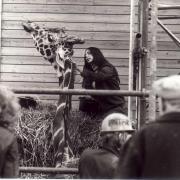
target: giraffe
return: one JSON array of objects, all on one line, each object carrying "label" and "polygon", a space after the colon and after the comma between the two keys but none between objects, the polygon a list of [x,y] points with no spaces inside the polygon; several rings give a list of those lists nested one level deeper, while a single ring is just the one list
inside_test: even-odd
[{"label": "giraffe", "polygon": [[[73,51],[73,44],[80,44],[84,43],[84,40],[75,36],[68,35],[65,31],[65,28],[51,28],[41,27],[37,24],[33,22],[28,21],[21,23],[25,31],[31,34],[32,38],[33,38],[36,49],[38,50],[45,60],[47,60],[51,63],[54,68],[59,79],[59,84],[60,88],[65,89],[70,89],[74,88],[74,71],[76,68],[76,64],[72,61]],[[62,163],[64,157],[66,162],[68,156],[73,156],[72,150],[70,146],[70,138],[68,132],[68,119],[69,113],[71,106],[71,95],[60,95],[57,105],[56,115],[53,122],[53,138],[52,138],[55,155],[55,167],[61,167]]]}]

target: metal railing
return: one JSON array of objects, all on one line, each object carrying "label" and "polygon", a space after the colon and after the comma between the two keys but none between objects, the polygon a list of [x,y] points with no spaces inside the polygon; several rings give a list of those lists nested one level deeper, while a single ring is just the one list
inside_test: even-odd
[{"label": "metal railing", "polygon": [[[109,95],[113,95],[132,96],[145,97],[149,96],[149,92],[147,91],[142,92],[140,91],[136,91],[118,90],[96,90],[78,89],[68,89],[64,90],[60,89],[56,89],[42,88],[43,89],[35,88],[12,88],[13,91],[17,94],[50,94],[55,95],[60,94],[79,95],[101,95],[105,96]],[[78,174],[79,172],[77,168],[60,168],[42,167],[20,167],[19,169],[20,173],[40,173],[49,174],[47,173],[56,174]]]},{"label": "metal railing", "polygon": [[50,173],[53,174],[77,174],[79,173],[77,168],[59,168],[43,167],[20,167],[19,170],[20,173],[42,173],[46,174]]},{"label": "metal railing", "polygon": [[140,91],[136,91],[120,90],[99,90],[75,89],[70,89],[64,90],[56,88],[58,89],[41,88],[43,89],[35,88],[12,88],[13,91],[17,94],[50,94],[54,95],[61,94],[78,95],[103,95],[101,96],[108,95],[114,95],[131,96],[136,96],[140,97],[147,96],[149,95],[149,91],[143,91],[145,92]]}]

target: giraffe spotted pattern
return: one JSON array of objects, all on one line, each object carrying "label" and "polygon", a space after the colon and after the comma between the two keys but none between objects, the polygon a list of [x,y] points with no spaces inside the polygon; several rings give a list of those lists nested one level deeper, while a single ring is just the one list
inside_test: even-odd
[{"label": "giraffe spotted pattern", "polygon": [[[59,84],[60,88],[65,89],[70,89],[74,88],[74,73],[76,68],[76,64],[72,61],[73,51],[73,44],[81,44],[85,41],[75,36],[71,36],[66,33],[64,28],[51,28],[41,27],[35,23],[28,21],[21,24],[26,32],[30,33],[34,41],[35,46],[37,50],[42,55],[44,59],[49,61],[52,65],[59,79]],[[69,113],[71,106],[71,95],[60,95],[59,98],[55,118],[53,122],[53,139],[52,137],[54,147],[55,155],[55,166],[57,167],[61,166],[64,157],[72,156],[73,154],[71,148],[70,142],[70,138],[68,132],[68,121]]]}]

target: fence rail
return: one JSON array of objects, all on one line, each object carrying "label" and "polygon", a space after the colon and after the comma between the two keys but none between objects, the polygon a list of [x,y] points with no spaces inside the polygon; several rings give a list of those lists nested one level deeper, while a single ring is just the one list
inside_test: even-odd
[{"label": "fence rail", "polygon": [[30,88],[12,88],[13,91],[18,94],[55,94],[61,94],[78,95],[110,95],[114,95],[131,96],[139,96],[137,97],[149,96],[149,91],[143,91],[145,92],[140,91],[136,91],[118,90],[96,90],[78,89],[71,89],[63,90],[56,88],[58,89],[48,89],[44,88],[40,89],[34,88],[28,89]]},{"label": "fence rail", "polygon": [[169,5],[163,4],[159,4],[158,6],[158,10],[162,10],[173,9],[180,9],[180,5]]},{"label": "fence rail", "polygon": [[[44,89],[46,88],[41,89],[33,88],[29,89],[23,88],[12,88],[13,91],[17,94],[55,94],[61,94],[80,95],[115,95],[132,96],[145,97],[149,96],[149,92],[147,91],[141,92],[143,91],[136,91],[118,90],[94,90],[76,89],[69,89],[65,90],[57,89]],[[58,174],[78,174],[79,172],[77,168],[59,168],[41,167],[20,167],[19,169],[20,173],[47,173]]]},{"label": "fence rail", "polygon": [[47,173],[58,174],[56,173],[61,174],[78,174],[78,169],[76,168],[58,168],[42,167],[20,167],[19,169],[20,173]]}]

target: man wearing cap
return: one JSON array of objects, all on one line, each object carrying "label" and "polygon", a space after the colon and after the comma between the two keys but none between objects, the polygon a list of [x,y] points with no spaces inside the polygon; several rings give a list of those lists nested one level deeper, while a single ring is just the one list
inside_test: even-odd
[{"label": "man wearing cap", "polygon": [[159,98],[159,102],[160,110],[161,115],[155,121],[150,123],[143,127],[136,133],[135,133],[127,143],[125,143],[121,150],[121,161],[119,161],[118,166],[114,178],[153,178],[159,179],[162,178],[180,178],[180,75],[174,75],[156,81],[153,85],[153,89]]},{"label": "man wearing cap", "polygon": [[130,134],[133,130],[131,124],[131,123],[128,118],[128,117],[120,113],[113,113],[109,115],[103,120],[101,127],[101,131],[100,133],[102,144],[99,148],[100,149],[86,149],[82,154],[80,158],[79,166],[79,170],[80,178],[87,179],[97,179],[95,178],[104,179],[109,179],[113,177],[115,169],[116,169],[118,160],[119,158],[119,151],[121,147],[122,144],[126,141]]}]

